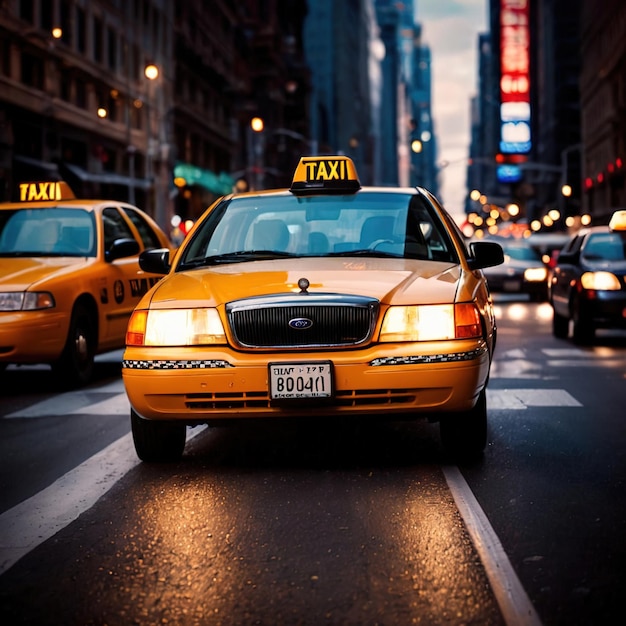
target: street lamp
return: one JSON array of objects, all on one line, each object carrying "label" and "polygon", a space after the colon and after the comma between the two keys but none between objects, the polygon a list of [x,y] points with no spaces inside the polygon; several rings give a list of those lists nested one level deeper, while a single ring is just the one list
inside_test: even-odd
[{"label": "street lamp", "polygon": [[[149,175],[154,177],[154,213],[156,222],[163,228],[168,228],[169,224],[166,214],[166,196],[168,188],[168,179],[167,162],[169,151],[165,127],[166,121],[163,109],[163,91],[164,87],[160,78],[161,73],[159,67],[153,63],[148,63],[144,69],[144,74],[150,85],[155,85],[156,94],[152,88],[149,94],[150,106],[149,110],[148,157],[148,163],[150,167]],[[158,166],[158,171],[154,171],[155,160]]]}]

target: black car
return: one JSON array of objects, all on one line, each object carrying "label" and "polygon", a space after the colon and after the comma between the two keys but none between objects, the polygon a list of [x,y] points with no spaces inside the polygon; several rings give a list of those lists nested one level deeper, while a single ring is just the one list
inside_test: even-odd
[{"label": "black car", "polygon": [[560,338],[568,338],[571,320],[573,328],[573,340],[578,343],[587,343],[593,340],[596,328],[626,328],[626,211],[616,211],[608,226],[598,226],[581,229],[569,241],[559,255],[550,286],[550,299],[553,309],[553,335]]},{"label": "black car", "polygon": [[548,274],[547,266],[542,260],[540,254],[526,240],[502,238],[492,238],[503,247],[504,257],[504,263],[497,266],[486,268],[484,273],[491,291],[508,293],[527,294],[531,300],[539,302],[547,300],[548,286],[547,280]]}]

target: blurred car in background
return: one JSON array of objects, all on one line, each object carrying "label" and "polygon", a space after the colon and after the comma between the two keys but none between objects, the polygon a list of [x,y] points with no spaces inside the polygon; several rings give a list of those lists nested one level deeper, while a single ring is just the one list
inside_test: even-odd
[{"label": "blurred car in background", "polygon": [[560,338],[567,338],[572,324],[574,342],[585,343],[592,341],[597,328],[626,328],[626,210],[615,212],[608,226],[599,226],[584,228],[577,232],[559,254],[550,285],[550,299],[553,309],[553,335]]},{"label": "blurred car in background", "polygon": [[529,244],[527,240],[508,238],[492,238],[503,247],[504,255],[504,264],[484,269],[490,291],[506,293],[527,294],[532,301],[546,301],[548,296],[548,270],[538,251]]},{"label": "blurred car in background", "polygon": [[149,216],[132,205],[112,200],[78,200],[64,182],[21,183],[19,201],[0,204],[0,370],[11,364],[51,364],[62,384],[69,386],[84,384],[90,380],[96,354],[123,347],[127,323],[133,309],[140,299],[161,276],[140,269],[138,259],[139,253],[150,248],[171,248],[168,237]]}]

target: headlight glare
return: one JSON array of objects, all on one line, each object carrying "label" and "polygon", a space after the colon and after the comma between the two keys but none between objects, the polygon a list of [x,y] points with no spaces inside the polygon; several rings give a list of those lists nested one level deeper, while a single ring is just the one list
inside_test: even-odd
[{"label": "headlight glare", "polygon": [[585,272],[581,277],[581,283],[583,288],[589,290],[621,290],[620,280],[613,273],[604,271],[599,271],[597,272]]},{"label": "headlight glare", "polygon": [[541,282],[547,280],[547,269],[544,267],[537,267],[535,268],[529,268],[524,271],[524,279],[528,282]]},{"label": "headlight glare", "polygon": [[[224,329],[216,309],[207,308],[205,309],[188,309],[152,310],[145,312],[145,333],[143,337],[143,345],[152,346],[188,346],[226,344],[226,338]],[[137,328],[129,326],[129,333],[136,332],[141,335],[142,318],[138,318],[138,324]],[[131,336],[131,340],[140,338]]]},{"label": "headlight glare", "polygon": [[426,306],[403,306],[391,307],[387,312],[383,321],[380,338],[381,341],[390,342],[422,341],[451,339],[455,338],[454,323],[454,312],[453,305],[430,305]]},{"label": "headlight glare", "polygon": [[386,313],[380,333],[380,342],[400,342],[433,341],[481,337],[480,315],[474,303],[463,303],[461,304],[406,306],[391,307]]}]

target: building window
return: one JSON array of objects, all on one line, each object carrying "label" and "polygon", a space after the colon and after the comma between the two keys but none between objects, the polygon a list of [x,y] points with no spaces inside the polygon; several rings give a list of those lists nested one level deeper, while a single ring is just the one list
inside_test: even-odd
[{"label": "building window", "polygon": [[117,42],[118,44],[117,36],[114,30],[110,26],[107,29],[107,49],[108,67],[113,71],[115,71],[117,67],[117,48],[118,50]]},{"label": "building window", "polygon": [[84,9],[80,7],[76,7],[76,32],[75,30],[77,45],[77,49],[79,53],[86,54],[86,18]]},{"label": "building window", "polygon": [[44,64],[43,60],[27,53],[23,53],[21,59],[21,83],[40,90],[44,90]]},{"label": "building window", "polygon": [[72,26],[73,22],[72,15],[72,10],[73,6],[69,0],[64,0],[61,5],[61,18],[62,40],[67,46],[71,47],[74,40]]},{"label": "building window", "polygon": [[101,18],[94,18],[93,25],[93,58],[96,63],[102,64],[104,59],[103,49],[104,41],[103,34],[103,30],[104,26]]},{"label": "building window", "polygon": [[34,25],[34,0],[20,0],[19,5],[19,15],[21,19],[30,23]]}]

